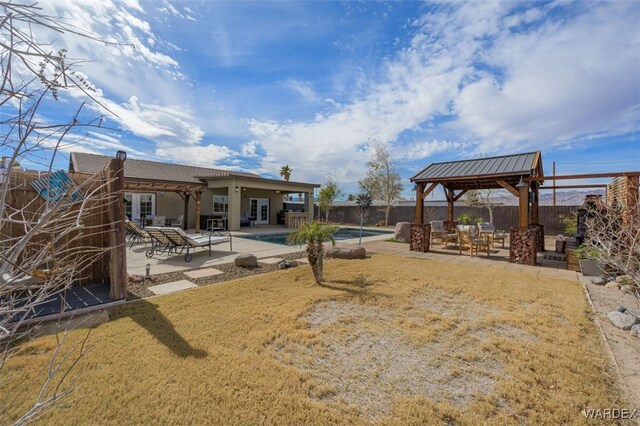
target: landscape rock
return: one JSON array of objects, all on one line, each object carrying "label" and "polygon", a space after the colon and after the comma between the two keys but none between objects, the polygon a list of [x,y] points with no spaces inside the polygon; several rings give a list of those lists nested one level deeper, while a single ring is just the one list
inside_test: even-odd
[{"label": "landscape rock", "polygon": [[596,285],[605,285],[606,281],[604,277],[600,276],[590,277],[591,284],[592,283]]},{"label": "landscape rock", "polygon": [[278,269],[286,269],[297,266],[298,265],[294,262],[286,260],[284,260],[278,264]]},{"label": "landscape rock", "polygon": [[640,324],[635,324],[637,325],[632,326],[631,330],[631,334],[634,336],[640,337]]},{"label": "landscape rock", "polygon": [[620,290],[624,293],[628,294],[632,294],[634,290],[632,286],[630,285],[620,285]]},{"label": "landscape rock", "polygon": [[609,288],[620,289],[620,284],[619,284],[614,281],[611,281],[606,284],[605,283],[605,288]]},{"label": "landscape rock", "polygon": [[235,258],[234,262],[236,266],[246,268],[250,268],[257,267],[258,265],[257,257],[255,255],[251,254],[242,254],[244,255],[240,255]]},{"label": "landscape rock", "polygon": [[407,243],[410,241],[410,222],[398,222],[395,227],[394,234],[394,240]]},{"label": "landscape rock", "polygon": [[129,282],[135,283],[139,283],[144,282],[145,278],[143,275],[139,275],[135,274],[129,276]]},{"label": "landscape rock", "polygon": [[620,312],[616,311],[610,311],[607,315],[610,321],[616,326],[624,330],[629,330],[636,324],[640,321],[635,316]]},{"label": "landscape rock", "polygon": [[364,259],[366,256],[366,251],[364,247],[361,246],[357,247],[334,247],[326,251],[326,257],[330,258],[345,259]]}]

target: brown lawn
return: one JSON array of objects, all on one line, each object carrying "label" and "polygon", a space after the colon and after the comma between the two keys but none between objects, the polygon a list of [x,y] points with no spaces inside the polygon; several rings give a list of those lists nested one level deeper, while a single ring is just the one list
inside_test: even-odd
[{"label": "brown lawn", "polygon": [[[84,358],[75,378],[82,386],[60,407],[40,420],[48,424],[129,424],[133,423],[236,424],[420,423],[425,424],[585,424],[582,408],[621,407],[619,394],[579,284],[497,269],[377,255],[362,261],[326,261],[326,286],[315,286],[308,266],[238,280],[128,304],[113,311],[111,321],[96,328],[90,337],[96,348]],[[2,369],[6,385],[0,391],[16,386],[12,395],[34,394],[43,379],[54,338],[46,337],[24,344],[21,353]],[[9,405],[3,424],[28,405],[24,398]],[[85,335],[81,330],[71,335],[74,340]]]}]

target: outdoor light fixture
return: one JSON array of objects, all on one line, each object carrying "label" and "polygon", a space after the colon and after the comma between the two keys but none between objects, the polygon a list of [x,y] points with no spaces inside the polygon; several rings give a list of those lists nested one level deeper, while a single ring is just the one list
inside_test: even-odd
[{"label": "outdoor light fixture", "polygon": [[280,190],[276,190],[275,192],[279,194],[280,192]]},{"label": "outdoor light fixture", "polygon": [[146,271],[145,276],[147,280],[150,276],[150,270],[151,266],[150,263],[147,263],[146,266]]},{"label": "outdoor light fixture", "polygon": [[116,154],[116,158],[120,160],[125,161],[127,157],[127,153],[125,151],[119,150]]},{"label": "outdoor light fixture", "polygon": [[239,192],[239,188],[237,185],[235,188],[235,192]]},{"label": "outdoor light fixture", "polygon": [[516,186],[516,188],[526,187],[524,186],[528,185],[524,182],[522,175],[519,182]]}]

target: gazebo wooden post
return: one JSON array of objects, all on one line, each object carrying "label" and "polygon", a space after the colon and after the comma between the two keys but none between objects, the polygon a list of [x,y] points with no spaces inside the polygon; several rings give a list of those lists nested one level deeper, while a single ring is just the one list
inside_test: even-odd
[{"label": "gazebo wooden post", "polygon": [[530,223],[535,224],[539,224],[539,183],[533,183],[532,186],[533,196],[533,200],[531,208],[531,219]]},{"label": "gazebo wooden post", "polygon": [[450,191],[447,187],[443,185],[445,190],[445,194],[447,199],[447,219],[450,223],[454,221],[454,196],[453,191]]},{"label": "gazebo wooden post", "polygon": [[202,190],[197,190],[194,195],[195,201],[195,232],[198,233],[200,232],[200,226],[201,226],[200,222],[201,204],[201,200]]},{"label": "gazebo wooden post", "polygon": [[188,206],[189,206],[190,193],[186,192],[182,194],[181,194],[184,201],[184,208],[183,229],[187,231],[188,225],[189,210]]},{"label": "gazebo wooden post", "polygon": [[528,193],[529,191],[528,184],[524,182],[520,182],[517,186],[519,193],[519,216],[518,227],[522,229],[528,228],[529,220],[528,207]]},{"label": "gazebo wooden post", "polygon": [[417,224],[423,224],[424,218],[424,201],[423,194],[425,187],[425,183],[417,183],[416,196],[416,204],[415,215],[416,215],[415,219]]},{"label": "gazebo wooden post", "polygon": [[628,215],[627,220],[630,221],[640,213],[638,210],[638,194],[640,182],[640,176],[626,176],[626,202],[628,209]]}]

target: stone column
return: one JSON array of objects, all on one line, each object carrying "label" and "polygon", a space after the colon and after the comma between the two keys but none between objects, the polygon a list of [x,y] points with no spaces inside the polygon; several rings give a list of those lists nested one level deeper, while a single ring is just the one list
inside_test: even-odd
[{"label": "stone column", "polygon": [[410,231],[410,250],[413,251],[424,252],[428,252],[430,247],[430,242],[431,224],[423,224],[415,223],[411,224]]},{"label": "stone column", "polygon": [[313,222],[314,218],[314,207],[313,196],[313,192],[307,192],[309,193],[305,193],[305,200],[304,206],[305,212],[308,212],[309,218],[309,222]]}]

